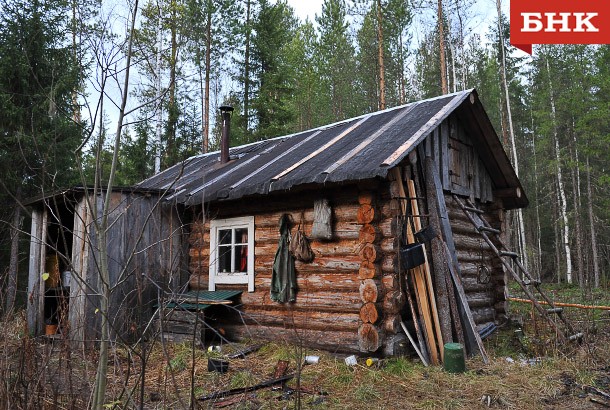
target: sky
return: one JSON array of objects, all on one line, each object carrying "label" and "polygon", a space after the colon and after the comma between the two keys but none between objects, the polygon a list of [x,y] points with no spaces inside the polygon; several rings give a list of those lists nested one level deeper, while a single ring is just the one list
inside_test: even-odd
[{"label": "sky", "polygon": [[303,21],[308,17],[313,23],[315,20],[315,13],[320,14],[321,12],[323,0],[288,0],[288,4],[295,10],[295,14]]}]

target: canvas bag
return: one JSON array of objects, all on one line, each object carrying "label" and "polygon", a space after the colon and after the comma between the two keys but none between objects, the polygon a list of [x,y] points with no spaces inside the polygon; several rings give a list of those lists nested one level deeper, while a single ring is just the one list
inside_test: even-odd
[{"label": "canvas bag", "polygon": [[291,239],[290,246],[289,248],[295,259],[307,263],[313,261],[315,255],[310,246],[309,240],[304,233],[301,228],[301,224],[304,216],[301,216],[301,221],[298,225],[297,230]]},{"label": "canvas bag", "polygon": [[314,220],[311,237],[315,239],[324,240],[328,240],[332,239],[332,210],[327,199],[321,199],[314,202]]}]

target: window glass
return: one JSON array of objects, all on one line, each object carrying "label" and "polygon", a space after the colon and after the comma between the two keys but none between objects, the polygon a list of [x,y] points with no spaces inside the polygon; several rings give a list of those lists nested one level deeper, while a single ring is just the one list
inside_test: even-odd
[{"label": "window glass", "polygon": [[219,243],[221,245],[229,245],[231,244],[232,236],[232,230],[230,229],[221,229],[218,231]]},{"label": "window glass", "polygon": [[227,246],[219,246],[218,267],[218,272],[224,272],[222,273],[232,272],[231,265],[231,245]]}]

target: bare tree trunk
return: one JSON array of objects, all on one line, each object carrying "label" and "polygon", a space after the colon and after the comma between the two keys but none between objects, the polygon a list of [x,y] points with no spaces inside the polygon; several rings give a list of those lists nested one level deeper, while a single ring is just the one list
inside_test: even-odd
[{"label": "bare tree trunk", "polygon": [[243,108],[244,112],[243,114],[245,118],[244,123],[244,131],[246,135],[248,134],[250,117],[249,114],[249,100],[250,82],[249,78],[250,72],[250,54],[251,18],[251,1],[247,0],[246,5],[246,27],[245,44],[244,67],[244,87]]},{"label": "bare tree trunk", "polygon": [[[581,210],[580,203],[580,197],[577,178],[575,169],[573,167],[572,172],[573,200],[576,241],[575,245],[576,249],[576,259],[575,268],[576,278],[581,287],[584,287],[585,282],[584,278],[583,259],[582,244],[583,240],[581,227],[580,214]],[[578,157],[575,158],[576,163],[575,167],[578,167]]]},{"label": "bare tree trunk", "polygon": [[582,208],[581,193],[580,170],[580,162],[578,148],[578,142],[576,132],[576,127],[574,119],[572,119],[573,142],[574,146],[573,156],[575,165],[572,169],[573,189],[574,218],[575,218],[577,261],[576,260],[577,272],[577,279],[581,287],[585,287],[585,282],[589,282],[583,277],[586,273],[583,252],[583,234],[581,220],[581,212]]},{"label": "bare tree trunk", "polygon": [[[77,42],[77,0],[72,0],[72,38],[73,56],[74,62],[78,61]],[[80,111],[80,107],[78,103],[78,93],[76,87],[72,92],[73,117],[73,121],[77,124],[81,123]]]},{"label": "bare tree trunk", "polygon": [[100,259],[99,258],[100,300],[101,328],[101,334],[99,359],[94,386],[92,408],[97,410],[104,408],[107,383],[110,325],[108,315],[108,308],[111,290],[110,286],[107,247],[107,239],[108,217],[111,211],[110,193],[112,189],[116,173],[121,137],[129,92],[129,84],[132,50],[139,0],[135,0],[132,12],[132,17],[129,29],[126,56],[126,63],[120,108],[114,140],[114,147],[113,156],[104,204],[102,212],[101,221],[95,223],[94,228],[99,239]]},{"label": "bare tree trunk", "polygon": [[405,69],[405,64],[404,51],[403,36],[401,31],[400,36],[399,52],[400,68],[399,87],[399,91],[400,105],[406,104],[406,92]]},{"label": "bare tree trunk", "polygon": [[459,46],[461,57],[461,80],[460,89],[466,89],[466,63],[464,41],[464,29],[463,18],[461,12],[461,8],[458,0],[456,0],[455,3],[456,11],[459,23]]},{"label": "bare tree trunk", "polygon": [[[506,109],[508,120],[508,126],[511,145],[512,156],[512,160],[516,175],[519,176],[519,169],[518,158],[516,152],[516,144],[512,118],[512,114],[506,70],[506,59],[504,45],[503,32],[501,24],[501,0],[496,0],[498,19],[499,44],[501,52],[501,74],[506,104]],[[518,208],[516,211],[518,223],[518,241],[524,266],[528,269],[529,267],[525,236],[525,229],[522,209]]]},{"label": "bare tree trunk", "polygon": [[441,86],[442,94],[448,94],[447,73],[447,69],[445,51],[444,24],[443,26],[443,13],[442,0],[438,0],[438,7],[437,14],[438,22],[439,40],[440,62]]},{"label": "bare tree trunk", "polygon": [[535,277],[540,281],[540,273],[542,266],[541,230],[540,217],[540,200],[538,196],[539,188],[538,173],[535,135],[534,130],[534,126],[533,115],[531,116],[532,136],[532,148],[534,164],[534,177],[535,196],[536,237],[536,254],[534,259]]},{"label": "bare tree trunk", "polygon": [[593,195],[591,187],[591,171],[589,163],[589,158],[588,154],[586,158],[587,174],[587,186],[588,208],[592,252],[593,270],[594,287],[597,288],[600,286],[600,270],[598,260],[598,256],[597,241],[595,223],[595,218],[593,210]]},{"label": "bare tree trunk", "polygon": [[384,61],[383,44],[384,41],[383,36],[383,32],[382,9],[381,0],[377,0],[377,31],[378,53],[379,77],[379,90],[380,94],[379,107],[383,111],[386,107],[386,100],[385,69]]},{"label": "bare tree trunk", "polygon": [[159,14],[157,27],[158,31],[157,36],[157,43],[156,68],[156,82],[155,86],[156,90],[155,102],[156,106],[156,117],[155,158],[154,173],[156,174],[160,172],[161,166],[161,147],[162,125],[161,81],[162,69],[161,60],[163,43],[162,28],[162,19],[163,7],[162,0],[158,0],[158,8]]},{"label": "bare tree trunk", "polygon": [[205,64],[205,86],[204,105],[205,117],[203,141],[203,152],[207,154],[209,146],[209,127],[210,85],[211,54],[211,25],[212,11],[210,8],[207,13],[206,32],[206,41]]},{"label": "bare tree trunk", "polygon": [[[5,310],[5,314],[10,314],[13,310],[16,297],[19,255],[19,235],[21,227],[21,206],[16,205],[13,212],[13,216],[10,229],[11,244],[9,266],[7,280],[7,284]],[[18,187],[16,194],[17,201],[21,199],[21,187]]]},{"label": "bare tree trunk", "polygon": [[559,203],[559,210],[562,221],[564,250],[566,254],[566,280],[570,285],[572,282],[572,268],[571,251],[569,241],[569,223],[567,215],[567,204],[562,174],[560,149],[559,146],[556,115],[556,110],[550,70],[548,56],[545,55],[548,78],[551,109],[551,116],[553,124],[553,134],[555,153],[557,176]]},{"label": "bare tree trunk", "polygon": [[170,58],[169,69],[168,110],[167,133],[167,145],[166,150],[169,163],[166,165],[171,165],[175,162],[177,153],[176,140],[176,131],[178,118],[177,107],[176,87],[178,50],[177,35],[177,7],[176,0],[171,0],[170,5],[171,10],[170,37]]}]

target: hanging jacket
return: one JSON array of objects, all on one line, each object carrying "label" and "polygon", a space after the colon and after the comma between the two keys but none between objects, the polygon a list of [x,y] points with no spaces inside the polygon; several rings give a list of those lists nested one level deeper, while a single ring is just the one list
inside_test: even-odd
[{"label": "hanging jacket", "polygon": [[290,233],[289,229],[290,219],[288,214],[283,214],[280,220],[279,226],[280,236],[278,247],[275,257],[273,267],[271,283],[270,296],[272,300],[280,303],[289,302],[294,302],[296,299],[297,284],[296,280],[295,263],[294,258],[289,250]]}]

